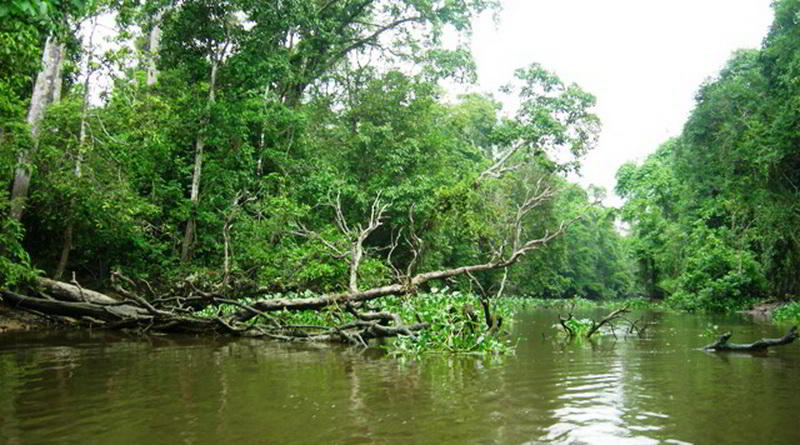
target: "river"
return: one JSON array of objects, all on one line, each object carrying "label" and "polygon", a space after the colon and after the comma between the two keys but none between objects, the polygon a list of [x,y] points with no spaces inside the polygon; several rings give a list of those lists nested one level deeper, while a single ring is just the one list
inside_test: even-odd
[{"label": "river", "polygon": [[696,349],[711,340],[705,335],[715,324],[719,331],[734,330],[733,341],[749,342],[761,337],[781,337],[786,329],[752,322],[742,316],[719,317],[665,313],[648,313],[649,327],[644,338],[600,337],[597,342],[564,343],[553,328],[557,313],[534,309],[519,316],[511,336],[519,341],[516,355],[503,358],[464,357],[435,355],[418,360],[392,359],[379,352],[324,346],[298,346],[263,341],[177,337],[143,337],[97,332],[0,334],[0,444],[437,444],[768,444],[800,444],[800,389],[800,343],[776,348],[765,354],[709,353]]}]

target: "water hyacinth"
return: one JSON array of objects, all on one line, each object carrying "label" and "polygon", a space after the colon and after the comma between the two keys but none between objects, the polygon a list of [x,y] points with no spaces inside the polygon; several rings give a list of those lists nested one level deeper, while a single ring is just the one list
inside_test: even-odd
[{"label": "water hyacinth", "polygon": [[[529,304],[529,300],[525,298],[502,298],[489,300],[490,313],[488,322],[479,297],[473,294],[434,288],[429,292],[403,296],[391,296],[369,303],[370,310],[391,312],[398,315],[406,324],[425,323],[429,326],[413,336],[400,336],[381,345],[392,355],[415,355],[427,353],[486,354],[512,354],[516,344],[509,336],[515,312]],[[332,329],[338,325],[356,321],[353,315],[340,306],[332,305],[323,310],[293,311],[283,311],[270,314],[279,323],[287,328],[308,329]],[[210,318],[228,315],[240,310],[238,306],[226,304],[204,309],[199,315]],[[269,298],[302,298],[315,297],[312,292],[273,294]],[[254,302],[244,298],[238,303],[249,304]]]}]

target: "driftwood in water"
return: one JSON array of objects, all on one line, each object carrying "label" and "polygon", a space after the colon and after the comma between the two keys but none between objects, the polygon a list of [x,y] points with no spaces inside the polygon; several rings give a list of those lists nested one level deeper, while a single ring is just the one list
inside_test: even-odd
[{"label": "driftwood in water", "polygon": [[[365,312],[351,304],[345,304],[345,310],[354,317],[333,326],[293,325],[246,304],[202,292],[202,296],[168,297],[147,301],[125,285],[134,286],[134,282],[118,272],[113,272],[112,279],[115,290],[126,299],[119,300],[98,292],[84,289],[78,285],[46,279],[40,280],[30,297],[6,290],[0,290],[0,301],[10,307],[26,310],[69,325],[79,324],[108,329],[127,329],[142,332],[162,332],[224,334],[249,337],[263,337],[289,341],[339,342],[365,346],[370,339],[403,336],[416,336],[417,332],[429,327],[428,323],[405,324],[398,315],[388,312]],[[200,314],[194,306],[201,299],[204,306],[232,305],[255,316],[246,322],[238,321],[236,313],[226,316],[210,314]]]},{"label": "driftwood in water", "polygon": [[[363,303],[389,296],[412,294],[425,283],[436,280],[444,280],[463,275],[509,268],[529,253],[539,249],[565,232],[569,225],[582,217],[562,222],[556,230],[536,239],[522,239],[525,217],[534,209],[554,196],[556,190],[541,179],[527,193],[525,200],[519,207],[511,228],[515,236],[508,251],[494,251],[490,260],[483,263],[421,273],[415,272],[422,253],[422,240],[413,233],[413,210],[409,214],[409,218],[412,222],[408,242],[412,249],[413,259],[403,272],[388,261],[396,276],[395,284],[360,291],[357,281],[358,270],[364,250],[363,244],[369,234],[381,224],[381,219],[386,207],[380,201],[379,195],[373,203],[372,211],[367,228],[354,229],[344,219],[341,208],[341,203],[338,199],[331,204],[337,213],[336,223],[345,238],[351,239],[350,253],[337,247],[333,243],[322,238],[320,234],[309,230],[301,224],[293,234],[321,241],[331,252],[334,257],[347,260],[350,271],[350,282],[347,292],[326,295],[310,298],[275,298],[265,299],[252,303],[252,308],[264,313],[283,311],[320,310],[329,307]],[[254,317],[255,313],[249,310],[242,310],[237,315],[237,321],[244,322]],[[397,246],[398,239],[389,247],[391,253]]]},{"label": "driftwood in water", "polygon": [[[591,320],[591,324],[585,334],[585,338],[589,338],[600,330],[603,326],[608,325],[612,327],[612,333],[613,331],[613,322],[622,317],[623,314],[630,312],[629,308],[626,306],[624,307],[613,311],[599,321]],[[571,338],[577,335],[575,330],[570,326],[568,322],[575,319],[572,313],[569,313],[567,317],[559,316],[559,322],[567,336]]]},{"label": "driftwood in water", "polygon": [[615,310],[598,322],[592,322],[592,326],[587,333],[585,337],[589,338],[595,333],[603,326],[607,324],[611,323],[622,315],[622,314],[630,312],[630,310],[627,306],[622,308]]},{"label": "driftwood in water", "polygon": [[719,337],[715,342],[708,345],[703,348],[707,351],[723,352],[728,351],[762,351],[766,350],[770,347],[791,344],[798,338],[797,326],[793,326],[783,338],[766,338],[747,344],[743,344],[727,343],[733,334],[730,332],[726,333]]},{"label": "driftwood in water", "polygon": [[219,320],[188,316],[164,311],[154,314],[147,309],[139,306],[134,302],[99,303],[88,301],[81,302],[63,301],[38,297],[27,296],[0,289],[0,301],[13,308],[18,308],[59,320],[65,324],[85,324],[112,329],[137,329],[141,331],[198,333],[209,332],[225,332],[229,329]]}]

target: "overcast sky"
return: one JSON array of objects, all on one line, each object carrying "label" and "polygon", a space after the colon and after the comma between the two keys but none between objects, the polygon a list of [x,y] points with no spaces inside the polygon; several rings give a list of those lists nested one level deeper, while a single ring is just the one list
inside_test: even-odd
[{"label": "overcast sky", "polygon": [[[772,20],[771,0],[502,0],[504,7],[497,26],[488,15],[476,23],[473,38],[473,50],[478,65],[481,90],[492,91],[512,78],[514,70],[535,61],[557,74],[566,82],[574,82],[597,97],[596,111],[603,124],[599,145],[583,162],[581,183],[601,185],[613,194],[615,172],[626,160],[641,161],[669,137],[678,135],[693,105],[695,92],[704,79],[717,74],[735,49],[759,47]],[[621,201],[612,197],[607,204],[618,205]]]}]

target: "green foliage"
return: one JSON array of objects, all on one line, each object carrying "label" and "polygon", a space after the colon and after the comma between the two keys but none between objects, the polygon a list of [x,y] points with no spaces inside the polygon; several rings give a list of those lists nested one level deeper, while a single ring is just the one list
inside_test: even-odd
[{"label": "green foliage", "polygon": [[669,297],[669,302],[682,309],[691,310],[703,309],[713,311],[722,311],[742,309],[763,296],[766,286],[762,268],[752,253],[745,251],[737,251],[727,247],[711,230],[700,235],[700,242],[692,243],[698,247],[691,250],[691,254],[687,260],[686,270],[677,278],[675,293]]},{"label": "green foliage", "polygon": [[[488,329],[477,296],[445,290],[434,291],[417,295],[412,298],[404,297],[395,297],[386,299],[380,303],[384,309],[398,313],[406,320],[413,320],[417,318],[423,322],[430,324],[430,328],[421,332],[419,338],[401,337],[394,341],[389,348],[390,352],[396,355],[415,355],[423,353],[460,353],[505,354],[514,352],[514,345],[506,334],[513,323],[513,300],[497,299],[491,300],[493,316],[503,318],[501,329]],[[467,314],[474,313],[474,318]]]},{"label": "green foliage", "polygon": [[[36,276],[39,272],[32,267],[30,263],[30,258],[27,251],[22,246],[23,229],[19,223],[7,217],[0,217],[0,288],[7,289],[26,283]],[[4,192],[0,192],[0,215],[5,215],[8,211],[8,197]]]},{"label": "green foliage", "polygon": [[675,146],[680,142],[673,140],[664,144],[639,167],[629,163],[622,166],[617,173],[617,193],[626,200],[621,213],[624,220],[632,225],[632,236],[629,243],[629,249],[637,264],[637,278],[640,286],[649,297],[662,298],[669,292],[669,280],[675,279],[683,261],[686,234],[675,220],[684,191],[680,182],[676,179],[673,167]]},{"label": "green foliage", "polygon": [[[517,71],[511,83],[497,94],[510,95],[521,105],[515,113],[505,112],[493,95],[471,94],[449,101],[442,80],[471,82],[477,69],[467,47],[449,48],[441,41],[447,31],[468,32],[474,16],[499,4],[484,0],[411,0],[312,2],[306,1],[194,0],[187,1],[69,2],[70,22],[106,9],[116,13],[123,30],[117,38],[121,49],[93,55],[95,73],[111,80],[84,108],[85,90],[76,82],[84,49],[66,29],[56,30],[70,45],[62,102],[48,107],[38,140],[31,140],[25,118],[44,40],[55,28],[40,24],[60,2],[18,2],[0,32],[1,171],[12,172],[18,151],[32,149],[34,174],[22,226],[12,222],[2,226],[0,266],[7,283],[19,283],[34,266],[53,273],[71,228],[73,235],[67,270],[81,282],[104,287],[110,270],[117,268],[162,287],[187,277],[255,283],[291,297],[347,290],[354,238],[368,222],[377,196],[386,207],[379,224],[363,241],[364,257],[357,272],[360,290],[398,282],[401,275],[494,262],[526,241],[551,235],[565,221],[576,221],[563,236],[520,259],[506,281],[505,294],[606,299],[636,294],[628,242],[616,232],[616,211],[590,203],[604,195],[602,190],[585,191],[564,179],[596,143],[600,123],[593,113],[595,97],[534,63]],[[477,299],[467,290],[497,291],[505,275],[496,269],[454,279],[446,284],[464,292],[434,292],[376,302],[380,308],[399,312],[408,324],[420,317],[433,326],[417,341],[401,338],[392,347],[402,352],[508,352],[511,348],[498,330],[488,332]],[[351,316],[334,307],[320,313],[279,314],[286,323],[330,326]],[[148,86],[146,72],[150,67],[147,33],[157,25],[163,34],[157,56],[158,82]],[[492,299],[493,311],[510,323],[513,309],[529,300]],[[523,219],[514,220],[533,193],[552,189]],[[197,223],[188,258],[180,259],[187,222]],[[465,306],[474,306],[478,321],[464,315]],[[195,177],[200,186],[197,200],[190,195]],[[35,13],[45,15],[32,21],[18,17]]]},{"label": "green foliage", "polygon": [[[521,305],[520,299],[491,299],[491,309],[494,316],[502,319],[502,327],[489,329],[485,322],[478,297],[453,291],[434,289],[430,292],[411,296],[389,297],[377,301],[374,309],[398,314],[408,326],[421,321],[430,324],[430,328],[421,331],[417,337],[400,336],[386,345],[387,350],[394,356],[415,356],[428,353],[475,354],[512,354],[515,346],[508,336],[516,309]],[[274,313],[274,317],[284,326],[313,326],[328,328],[355,320],[351,314],[336,306],[330,306],[322,311],[286,311]],[[197,315],[208,317],[228,315],[240,310],[239,306],[221,305],[217,307],[208,307]],[[307,298],[318,296],[310,291],[299,293],[273,294],[266,298]],[[244,298],[240,303],[246,304],[252,302]]]},{"label": "green foliage", "polygon": [[0,5],[0,20],[2,20],[3,25],[0,30],[5,30],[8,23],[12,27],[17,23],[34,24],[44,29],[59,30],[64,27],[64,18],[66,14],[78,14],[86,8],[89,2],[85,0],[4,0]]},{"label": "green foliage", "polygon": [[772,313],[772,317],[776,322],[786,324],[796,324],[800,323],[800,302],[793,301],[785,304],[775,309]]},{"label": "green foliage", "polygon": [[800,197],[797,150],[798,118],[796,75],[799,71],[800,47],[797,43],[800,28],[796,20],[800,5],[796,0],[775,1],[776,18],[762,49],[735,52],[718,77],[703,83],[697,94],[697,103],[680,137],[666,143],[640,166],[626,164],[617,173],[617,192],[627,199],[622,215],[632,226],[632,248],[638,262],[638,278],[647,294],[654,297],[668,297],[673,304],[686,309],[728,310],[741,308],[749,301],[767,296],[782,299],[800,292],[796,269],[800,261],[800,247],[796,235]]}]

